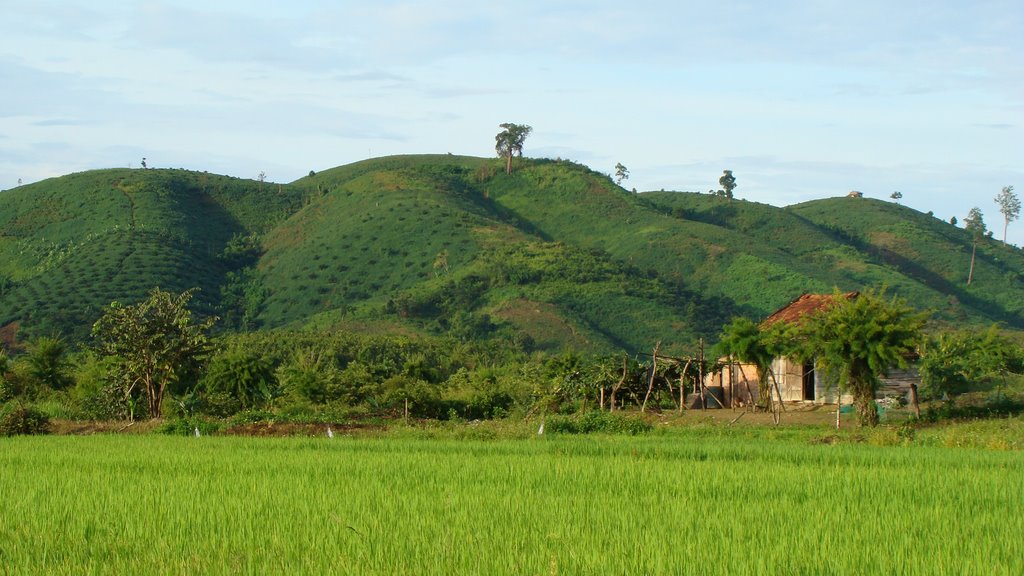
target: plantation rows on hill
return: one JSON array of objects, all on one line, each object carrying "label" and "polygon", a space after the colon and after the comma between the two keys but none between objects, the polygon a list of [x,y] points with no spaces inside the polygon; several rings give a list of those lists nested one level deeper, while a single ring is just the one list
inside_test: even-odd
[{"label": "plantation rows on hill", "polygon": [[605,176],[568,161],[522,160],[508,176],[501,160],[450,156],[385,157],[339,167],[283,185],[180,170],[105,170],[81,173],[23,186],[0,195],[0,331],[7,339],[59,334],[81,342],[107,303],[140,301],[153,286],[176,291],[200,287],[194,302],[200,312],[219,315],[221,330],[310,327],[408,335],[444,335],[460,340],[511,340],[528,349],[597,351],[646,349],[661,339],[669,352],[692,348],[699,337],[715,338],[721,326],[737,313],[759,319],[803,293],[881,286],[932,312],[938,321],[1024,327],[1024,254],[989,238],[981,242],[973,284],[966,283],[971,241],[964,230],[900,205],[861,198],[833,198],[782,208],[694,193],[629,193]]}]

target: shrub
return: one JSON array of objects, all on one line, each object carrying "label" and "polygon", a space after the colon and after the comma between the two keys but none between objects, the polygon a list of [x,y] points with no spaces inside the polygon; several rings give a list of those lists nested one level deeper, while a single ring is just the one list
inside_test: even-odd
[{"label": "shrub", "polygon": [[186,418],[179,418],[167,421],[158,428],[159,432],[170,435],[190,436],[195,434],[197,429],[200,435],[209,435],[217,432],[220,428],[220,424],[213,420],[197,417],[190,417]]},{"label": "shrub", "polygon": [[243,409],[259,406],[264,404],[276,395],[276,380],[271,362],[262,356],[242,350],[227,350],[213,357],[199,383],[206,393],[204,398],[222,411],[229,408],[225,400],[232,397],[239,406],[232,408],[230,413]]},{"label": "shrub", "polygon": [[581,415],[565,416],[552,416],[547,419],[545,427],[549,433],[580,434],[599,433],[622,434],[636,435],[646,433],[653,429],[653,425],[638,416],[595,411],[590,411]]},{"label": "shrub", "polygon": [[0,436],[43,434],[48,432],[49,424],[49,417],[41,411],[31,406],[26,406],[19,404],[8,404],[0,413]]}]

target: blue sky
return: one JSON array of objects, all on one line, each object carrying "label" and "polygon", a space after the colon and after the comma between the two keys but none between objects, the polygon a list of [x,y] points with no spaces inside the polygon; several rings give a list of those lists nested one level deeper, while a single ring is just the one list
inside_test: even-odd
[{"label": "blue sky", "polygon": [[[0,45],[0,189],[85,169],[137,165],[144,155],[154,167],[178,167],[287,182],[309,173],[374,156],[413,153],[493,154],[493,138],[501,122],[528,123],[535,128],[525,147],[526,156],[570,158],[607,173],[620,161],[632,171],[626,186],[641,190],[709,190],[725,168],[735,171],[739,197],[780,206],[859,190],[879,199],[901,190],[904,203],[948,220],[978,205],[999,237],[1003,221],[992,199],[1005,184],[1024,191],[1024,1],[818,1],[620,2],[592,1],[487,3],[476,1],[204,1],[0,0],[5,25]],[[1024,221],[1011,224],[1009,242],[1024,246]]]}]

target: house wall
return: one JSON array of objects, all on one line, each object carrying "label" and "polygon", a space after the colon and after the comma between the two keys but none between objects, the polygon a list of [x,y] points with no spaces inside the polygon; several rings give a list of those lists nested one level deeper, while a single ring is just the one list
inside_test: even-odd
[{"label": "house wall", "polygon": [[720,371],[705,375],[705,386],[721,386],[724,391],[724,402],[726,406],[747,406],[757,401],[758,393],[757,371],[756,366],[749,364],[734,363],[731,367],[727,365]]},{"label": "house wall", "polygon": [[[724,402],[726,406],[746,406],[758,400],[757,370],[755,365],[735,363],[731,369],[728,365],[720,371],[706,375],[705,386],[721,386],[724,391]],[[783,400],[787,402],[812,402],[804,399],[804,373],[805,367],[803,363],[789,358],[780,357],[773,362],[772,369],[775,374]],[[901,396],[908,400],[911,383],[920,383],[920,375],[915,367],[903,370],[892,370],[888,376],[881,379],[877,397]],[[835,404],[837,397],[837,384],[829,381],[816,366],[813,371],[814,385],[814,404]],[[841,398],[842,403],[849,404],[853,401],[852,395],[844,393]]]}]

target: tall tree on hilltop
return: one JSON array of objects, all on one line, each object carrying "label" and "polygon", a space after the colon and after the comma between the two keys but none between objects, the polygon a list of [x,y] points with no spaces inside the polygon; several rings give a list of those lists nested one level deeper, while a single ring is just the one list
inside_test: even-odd
[{"label": "tall tree on hilltop", "polygon": [[1019,217],[1021,208],[1021,203],[1019,199],[1013,192],[1013,186],[1005,186],[996,197],[995,202],[1000,206],[1000,211],[1004,217],[1004,229],[1003,242],[1006,244],[1008,224]]},{"label": "tall tree on hilltop", "polygon": [[622,181],[629,178],[629,172],[627,167],[620,162],[616,164],[615,168],[615,172],[616,184],[621,185]]},{"label": "tall tree on hilltop", "polygon": [[736,180],[731,170],[723,170],[723,175],[719,178],[719,183],[724,191],[727,198],[731,200],[733,197],[733,191],[737,185]]},{"label": "tall tree on hilltop", "polygon": [[532,127],[524,124],[504,123],[499,125],[503,130],[497,134],[495,138],[496,142],[495,148],[499,157],[506,158],[506,173],[511,175],[512,169],[512,159],[514,155],[522,156],[522,151],[525,140],[532,131]]},{"label": "tall tree on hilltop", "polygon": [[976,250],[978,243],[985,235],[986,228],[980,208],[974,207],[969,212],[964,221],[965,229],[971,234],[972,240],[972,253],[967,284],[969,285],[972,283],[976,257]]}]

